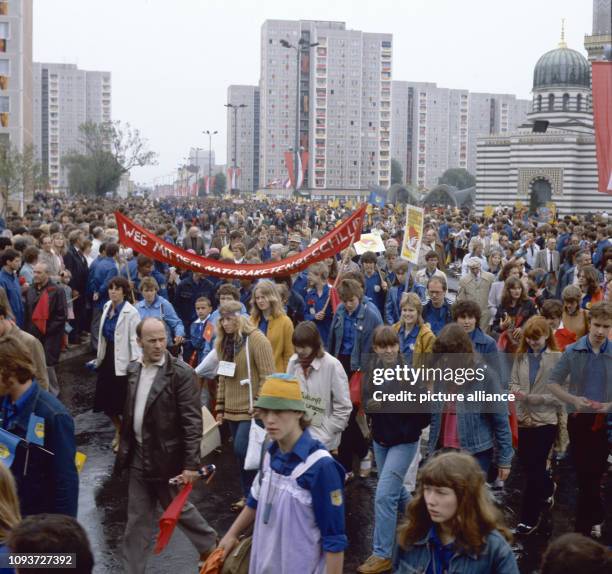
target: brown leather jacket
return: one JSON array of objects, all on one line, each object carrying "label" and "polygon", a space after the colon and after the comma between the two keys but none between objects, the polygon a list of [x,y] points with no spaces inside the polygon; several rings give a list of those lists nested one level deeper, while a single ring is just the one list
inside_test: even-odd
[{"label": "brown leather jacket", "polygon": [[[166,481],[184,470],[197,470],[200,466],[200,444],[203,430],[199,388],[196,381],[194,370],[185,363],[166,352],[166,359],[164,364],[159,370],[152,385],[148,396],[143,419],[142,435],[143,439],[142,450],[144,474],[150,480]],[[115,465],[115,471],[120,472],[129,467],[132,457],[136,441],[133,429],[135,398],[142,365],[137,361],[133,361],[127,367],[128,393],[124,410],[119,449]]]}]

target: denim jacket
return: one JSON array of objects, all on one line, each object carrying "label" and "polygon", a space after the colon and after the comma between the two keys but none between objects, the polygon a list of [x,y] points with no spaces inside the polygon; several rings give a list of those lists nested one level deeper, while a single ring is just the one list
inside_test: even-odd
[{"label": "denim jacket", "polygon": [[[456,402],[457,418],[457,428],[461,447],[472,454],[483,452],[495,447],[496,462],[499,467],[510,468],[513,455],[512,438],[507,407],[498,403],[481,409],[475,408],[464,402]],[[430,454],[437,450],[441,429],[443,404],[439,404],[438,412],[432,413],[428,450]],[[499,382],[488,376],[483,383],[472,383],[473,387],[468,391],[485,390],[489,392],[501,392]]]},{"label": "denim jacket", "polygon": [[[372,343],[373,331],[378,325],[382,324],[382,320],[379,314],[374,311],[370,305],[366,304],[366,300],[362,300],[359,307],[356,311],[355,328],[355,342],[351,354],[351,371],[362,370],[365,365],[365,355],[372,352]],[[329,352],[334,356],[338,357],[341,349],[343,336],[346,311],[344,304],[340,304],[337,309],[332,321],[328,346]]]},{"label": "denim jacket", "polygon": [[75,464],[76,445],[73,419],[59,400],[33,382],[34,390],[22,409],[5,429],[22,438],[26,437],[31,413],[44,419],[45,425],[44,448],[52,452],[53,456],[46,457],[30,456],[27,473],[24,477],[16,477],[22,514],[27,515],[46,513],[64,514],[76,517],[78,502],[79,480]]},{"label": "denim jacket", "polygon": [[[452,557],[446,574],[488,574],[492,572],[499,574],[519,574],[518,567],[510,546],[498,531],[494,530],[486,537],[485,543],[478,555],[470,554],[457,550]],[[427,574],[433,555],[433,545],[430,534],[406,550],[398,548],[393,571],[397,574]],[[431,572],[436,572],[436,566],[432,564]]]}]

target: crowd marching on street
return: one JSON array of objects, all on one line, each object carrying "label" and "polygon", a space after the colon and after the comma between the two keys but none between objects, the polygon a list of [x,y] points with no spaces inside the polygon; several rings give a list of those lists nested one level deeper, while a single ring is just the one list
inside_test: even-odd
[{"label": "crowd marching on street", "polygon": [[[88,343],[96,358],[88,364],[97,379],[92,411],[105,413],[114,427],[115,474],[129,476],[127,517],[121,553],[125,573],[144,573],[157,535],[158,503],[165,510],[202,475],[203,412],[227,431],[241,488],[229,502],[237,517],[228,532],[217,532],[189,499],[183,501],[177,524],[198,551],[202,572],[221,572],[219,563],[234,561],[249,573],[343,572],[348,539],[345,526],[346,488],[376,473],[373,533],[369,555],[357,572],[488,573],[519,573],[512,543],[536,532],[559,495],[553,468],[563,460],[572,462],[577,488],[573,532],[552,540],[540,563],[544,574],[612,572],[612,524],[606,524],[605,484],[610,479],[612,434],[612,213],[558,214],[546,221],[524,209],[499,206],[486,214],[442,206],[426,207],[416,263],[402,258],[404,215],[398,206],[368,207],[362,232],[379,236],[383,249],[358,253],[354,245],[293,275],[262,278],[222,278],[172,266],[121,243],[115,209],[146,230],[197,257],[247,265],[282,261],[309,248],[353,213],[356,204],[253,198],[129,198],[120,204],[110,199],[66,198],[40,193],[21,216],[13,213],[0,220],[0,396],[0,555],[15,552],[76,552],[79,572],[91,572],[94,563],[86,531],[77,523],[79,479],[74,420],[61,400],[62,379],[56,374],[63,352]],[[472,366],[487,365],[501,391],[514,393],[516,405],[503,404],[503,411],[470,411],[450,399],[429,412],[379,412],[371,407],[372,372],[393,365],[419,366],[430,357],[445,357],[460,353]],[[526,476],[517,517],[510,522],[494,496],[517,468]],[[378,389],[391,393],[399,382],[386,380]],[[432,391],[417,384],[416,393]]]}]

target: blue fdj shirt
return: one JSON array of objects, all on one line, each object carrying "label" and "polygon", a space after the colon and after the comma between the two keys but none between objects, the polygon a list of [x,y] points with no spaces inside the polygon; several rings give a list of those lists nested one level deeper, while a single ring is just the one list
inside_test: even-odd
[{"label": "blue fdj shirt", "polygon": [[103,326],[103,335],[105,339],[109,342],[114,342],[115,331],[119,316],[122,309],[125,303],[123,302],[115,308],[114,312],[113,317],[109,316],[110,312],[110,308]]},{"label": "blue fdj shirt", "polygon": [[412,364],[412,359],[415,343],[417,338],[420,331],[420,325],[416,324],[407,335],[403,326],[401,327],[399,332],[400,344],[400,349],[405,358],[407,364]]},{"label": "blue fdj shirt", "polygon": [[268,319],[266,319],[262,316],[260,319],[258,327],[261,332],[265,335],[267,334],[268,326]]},{"label": "blue fdj shirt", "polygon": [[444,546],[437,533],[435,526],[432,526],[429,535],[429,540],[432,544],[432,561],[429,563],[426,574],[439,574],[448,572],[450,561],[454,554],[454,543],[452,542]]},{"label": "blue fdj shirt", "polygon": [[326,347],[333,316],[332,306],[328,304],[323,320],[319,320],[315,319],[315,314],[323,310],[329,296],[329,286],[325,284],[320,297],[315,289],[308,289],[306,293],[305,302],[306,310],[304,316],[304,320],[309,321],[313,321],[319,331],[322,341]]},{"label": "blue fdj shirt", "polygon": [[587,362],[587,369],[585,373],[584,396],[588,399],[600,402],[606,402],[606,380],[605,359],[604,355],[610,343],[607,339],[600,348],[600,352],[595,355],[587,335],[586,340],[586,344],[589,351],[589,359]]},{"label": "blue fdj shirt", "polygon": [[366,284],[365,291],[366,294],[378,308],[382,311],[384,308],[384,292],[381,286],[381,279],[379,273],[375,272],[371,277],[365,276],[365,280]]},{"label": "blue fdj shirt", "polygon": [[352,314],[346,313],[344,318],[343,335],[340,351],[340,355],[351,355],[355,341],[355,327],[359,309],[361,305],[359,305]]},{"label": "blue fdj shirt", "polygon": [[424,307],[423,318],[425,322],[429,323],[432,330],[437,337],[444,326],[452,320],[449,308],[446,301],[440,308],[435,308],[429,303]]},{"label": "blue fdj shirt", "polygon": [[[321,533],[321,544],[324,552],[342,552],[348,545],[348,540],[345,533],[345,509],[343,488],[345,476],[344,468],[332,458],[326,457],[317,462],[296,480],[298,485],[311,493],[313,510],[316,523]],[[306,429],[295,444],[292,450],[286,453],[281,451],[276,441],[268,449],[270,456],[270,466],[273,471],[284,476],[290,475],[297,466],[308,458],[314,451],[326,448],[319,442],[313,438]],[[250,493],[246,503],[250,508],[257,509],[258,500]],[[342,493],[341,498],[332,495],[337,492]]]},{"label": "blue fdj shirt", "polygon": [[30,388],[13,403],[12,403],[9,395],[5,395],[2,404],[2,425],[4,429],[8,429],[12,420],[22,412],[25,405],[33,394],[37,386],[33,385]]}]

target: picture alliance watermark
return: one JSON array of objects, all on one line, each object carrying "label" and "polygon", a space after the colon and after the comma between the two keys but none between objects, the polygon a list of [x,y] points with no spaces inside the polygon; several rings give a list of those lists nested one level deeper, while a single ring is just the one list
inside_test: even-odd
[{"label": "picture alliance watermark", "polygon": [[362,380],[362,402],[366,413],[432,413],[441,412],[451,407],[459,412],[500,413],[507,412],[509,403],[516,403],[518,398],[510,387],[511,365],[507,365],[507,358],[498,353],[493,353],[485,357],[468,354],[432,354],[419,356],[409,364],[401,355],[390,361],[375,355],[370,356],[370,368],[365,371]]}]

